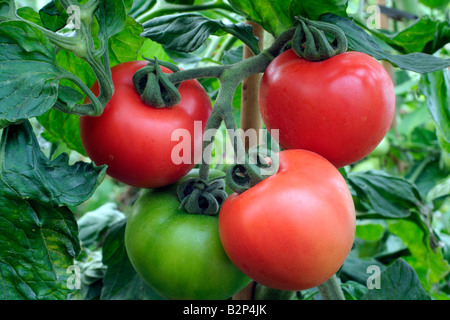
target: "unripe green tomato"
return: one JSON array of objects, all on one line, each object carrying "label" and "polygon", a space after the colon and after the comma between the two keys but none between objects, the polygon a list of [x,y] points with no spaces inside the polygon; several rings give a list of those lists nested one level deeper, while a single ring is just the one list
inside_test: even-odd
[{"label": "unripe green tomato", "polygon": [[375,149],[371,152],[369,156],[374,157],[381,157],[385,155],[389,152],[390,148],[390,143],[387,137],[384,137]]},{"label": "unripe green tomato", "polygon": [[[251,280],[235,267],[224,252],[219,236],[218,227],[218,217],[198,214],[189,214],[183,208],[179,209],[180,203],[177,197],[175,185],[158,189],[151,189],[145,190],[135,204],[127,222],[125,233],[125,242],[127,253],[133,266],[142,279],[160,295],[165,298],[175,300],[204,300],[211,299],[218,300],[227,299],[246,286]],[[209,177],[223,176],[223,172],[217,171],[212,171]],[[195,170],[183,179],[196,175]]]},{"label": "unripe green tomato", "polygon": [[359,162],[353,167],[351,171],[354,172],[366,171],[375,170],[380,170],[380,159],[376,158],[369,157],[369,158],[363,160]]}]

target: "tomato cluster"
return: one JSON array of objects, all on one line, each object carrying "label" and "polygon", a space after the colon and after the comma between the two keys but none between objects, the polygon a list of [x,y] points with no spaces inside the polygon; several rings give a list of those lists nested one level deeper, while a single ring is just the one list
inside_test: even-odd
[{"label": "tomato cluster", "polygon": [[[100,117],[82,117],[80,121],[81,138],[87,153],[97,165],[106,164],[110,175],[125,183],[145,189],[128,218],[125,235],[125,244],[129,258],[139,275],[160,295],[169,299],[228,299],[252,280],[269,287],[284,290],[302,290],[320,285],[338,271],[352,248],[355,230],[355,209],[350,191],[338,168],[356,162],[368,155],[384,137],[393,119],[395,104],[394,88],[388,74],[376,60],[362,53],[352,52],[341,54],[321,62],[309,62],[297,56],[291,49],[275,58],[264,73],[259,94],[261,112],[264,122],[270,130],[278,129],[281,148],[285,149],[278,153],[280,167],[276,173],[242,193],[231,193],[216,216],[187,213],[180,204],[176,188],[190,176],[189,172],[196,163],[176,165],[171,157],[175,143],[170,137],[175,129],[183,128],[194,134],[194,121],[201,121],[204,126],[211,112],[210,100],[197,80],[184,81],[179,88],[181,102],[173,108],[153,108],[144,104],[133,87],[132,76],[146,62],[132,62],[121,64],[111,70],[116,92]],[[192,140],[192,156],[199,152],[200,141]],[[212,170],[211,177],[218,177],[225,173]],[[93,91],[98,93],[98,85],[94,85]]]}]

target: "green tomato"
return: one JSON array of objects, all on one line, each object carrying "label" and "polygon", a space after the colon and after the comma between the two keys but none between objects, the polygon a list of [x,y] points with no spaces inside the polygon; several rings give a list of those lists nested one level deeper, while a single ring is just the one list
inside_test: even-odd
[{"label": "green tomato", "polygon": [[359,162],[353,167],[351,171],[354,172],[364,171],[375,170],[380,170],[380,160],[377,158],[373,158],[369,157],[369,158],[363,160]]},{"label": "green tomato", "polygon": [[[227,299],[246,286],[251,280],[235,267],[224,251],[219,237],[218,226],[218,216],[210,216],[188,213],[183,209],[179,209],[180,204],[176,194],[177,184],[165,188],[145,190],[135,204],[127,222],[125,234],[125,244],[128,255],[133,266],[142,279],[160,295],[165,298],[175,300],[204,300],[211,299],[218,300]],[[223,175],[223,172],[212,171],[210,177]],[[188,177],[196,174],[191,173]]]},{"label": "green tomato", "polygon": [[370,153],[370,156],[375,157],[381,157],[385,155],[389,152],[390,146],[390,145],[389,141],[387,137],[384,137],[374,150]]}]

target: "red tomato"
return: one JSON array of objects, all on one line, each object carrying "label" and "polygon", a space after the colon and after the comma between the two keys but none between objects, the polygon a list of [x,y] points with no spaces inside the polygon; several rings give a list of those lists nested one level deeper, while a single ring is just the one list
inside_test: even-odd
[{"label": "red tomato", "polygon": [[292,50],[288,50],[273,60],[266,70],[262,78],[259,96],[261,115],[268,129],[279,129],[279,144],[284,149],[303,149],[315,152],[325,157],[338,168],[358,161],[365,157],[379,144],[389,129],[395,113],[395,92],[390,76],[378,61],[368,55],[358,52],[343,53],[321,62],[310,62],[299,57]]},{"label": "red tomato", "polygon": [[283,290],[301,290],[314,287],[328,280],[342,265],[352,247],[355,231],[355,210],[351,194],[345,180],[336,168],[324,158],[312,152],[298,149],[279,152],[280,164],[279,171],[241,194],[234,193],[224,202],[219,215],[219,232],[223,247],[232,262],[244,273],[257,282],[272,288]]},{"label": "red tomato", "polygon": [[[202,133],[212,109],[209,97],[198,81],[194,80],[184,81],[179,88],[182,102],[171,108],[154,108],[143,103],[133,85],[132,78],[135,72],[146,65],[147,61],[134,61],[120,64],[111,69],[115,90],[112,98],[106,106],[102,115],[98,117],[81,116],[80,121],[80,130],[82,142],[86,152],[96,165],[108,164],[107,173],[118,180],[130,185],[142,188],[156,188],[170,184],[178,180],[189,172],[200,159],[193,156],[201,153]],[[185,129],[190,135],[191,155],[189,163],[175,164],[172,158],[172,150],[182,141],[172,141],[172,133],[177,129]],[[194,134],[194,121],[201,121],[201,132]],[[92,88],[93,93],[98,94],[98,82]],[[161,67],[163,72],[170,73],[168,69]],[[201,152],[195,152],[196,147]]]}]

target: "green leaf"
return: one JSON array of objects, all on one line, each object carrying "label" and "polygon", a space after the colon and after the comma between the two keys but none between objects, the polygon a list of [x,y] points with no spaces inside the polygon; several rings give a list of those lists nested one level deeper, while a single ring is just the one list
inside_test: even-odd
[{"label": "green leaf", "polygon": [[[41,202],[51,204],[55,206],[76,206],[89,199],[105,175],[106,166],[99,167],[83,162],[77,162],[71,166],[68,165],[68,154],[62,154],[51,162],[46,158],[39,148],[35,138],[30,131],[30,124],[26,122],[22,125],[12,125],[5,129],[5,131],[2,142],[2,156],[0,160],[2,163],[2,180],[10,186],[14,186],[14,190],[24,198],[38,199]],[[26,146],[31,146],[28,148],[23,148]],[[21,158],[21,162],[16,160]],[[22,131],[27,130],[26,134]]]},{"label": "green leaf", "polygon": [[46,28],[50,30],[55,32],[65,27],[66,26],[69,15],[68,15],[59,1],[52,0],[39,10],[39,14],[43,24]]},{"label": "green leaf", "polygon": [[195,0],[166,0],[166,2],[174,4],[190,5],[194,4]]},{"label": "green leaf", "polygon": [[380,289],[370,289],[360,300],[430,300],[429,296],[422,286],[413,268],[406,263],[403,259],[400,259],[381,273],[380,282]]},{"label": "green leaf", "polygon": [[432,201],[441,197],[446,197],[450,196],[450,177],[449,177],[439,183],[435,184],[435,186],[428,192],[427,197],[427,201],[431,202]]},{"label": "green leaf", "polygon": [[344,295],[346,300],[359,300],[366,294],[368,290],[367,286],[365,286],[357,282],[351,280],[341,284],[342,291],[343,289]]},{"label": "green leaf", "polygon": [[380,240],[383,236],[385,232],[385,228],[382,224],[370,221],[364,221],[366,220],[359,222],[358,222],[356,226],[356,230],[355,235],[358,238],[368,241],[376,241]]},{"label": "green leaf", "polygon": [[415,186],[404,178],[389,175],[382,171],[368,171],[366,172],[353,172],[349,174],[347,180],[352,188],[356,192],[356,196],[369,211],[375,212],[385,218],[392,218],[397,219],[408,218],[411,214],[411,209],[416,208],[422,203],[422,199],[418,191]]},{"label": "green leaf", "polygon": [[41,115],[50,109],[56,101],[58,93],[58,85],[61,72],[55,63],[55,56],[53,46],[41,31],[21,21],[7,21],[0,24],[0,81],[1,85],[0,90],[0,129],[11,123],[20,123],[29,118]]},{"label": "green leaf", "polygon": [[249,25],[244,23],[234,24],[227,24],[219,20],[210,19],[200,14],[192,13],[177,14],[158,17],[151,19],[143,24],[144,32],[140,35],[162,44],[168,49],[184,52],[192,52],[198,49],[206,40],[209,36],[219,33],[219,31],[224,31],[236,36],[247,44],[254,51],[259,51],[258,40],[253,34],[253,28]]},{"label": "green leaf", "polygon": [[[139,51],[137,60],[144,60],[143,57],[155,57],[155,56],[160,60],[169,62],[173,62],[168,54],[162,45],[149,39],[144,39],[144,42]],[[181,54],[183,53],[178,53]]]},{"label": "green leaf", "polygon": [[55,144],[64,143],[70,150],[74,150],[82,155],[86,156],[86,153],[82,144],[79,132],[79,116],[64,113],[54,109],[51,110],[37,118],[39,122],[45,129],[41,136],[48,141]]},{"label": "green leaf", "polygon": [[413,267],[425,289],[429,291],[434,284],[436,284],[445,278],[450,273],[450,266],[443,256],[442,249],[438,247],[433,250],[427,242],[418,241],[416,240],[424,237],[423,231],[416,225],[413,222],[404,220],[388,221],[388,228],[389,232],[399,237],[408,248],[411,254],[410,256],[405,257],[405,260]]},{"label": "green leaf", "polygon": [[419,84],[419,88],[422,94],[426,97],[428,107],[433,118],[444,138],[446,142],[450,142],[450,109],[449,105],[450,97],[450,69],[447,69],[423,75]]},{"label": "green leaf", "polygon": [[384,51],[374,39],[360,27],[355,24],[352,20],[331,14],[326,14],[321,17],[321,20],[327,22],[334,24],[341,28],[345,33],[348,40],[349,49],[355,51],[363,52],[373,57],[378,60],[386,60],[395,66],[405,70],[407,70],[422,74],[439,70],[446,68],[450,66],[450,59],[444,59],[431,55],[418,52],[403,55],[393,54]]},{"label": "green leaf", "polygon": [[126,219],[123,219],[115,224],[110,228],[103,244],[103,263],[108,266],[108,270],[103,281],[104,286],[101,295],[101,300],[164,300],[160,296],[153,291],[139,276],[134,269],[127,255],[125,247],[124,239]]},{"label": "green leaf", "polygon": [[415,184],[401,177],[390,175],[382,171],[369,171],[365,172],[353,172],[348,175],[347,179],[349,186],[363,211],[358,212],[357,219],[404,219],[415,223],[423,232],[422,242],[436,244],[436,240],[433,234],[430,232],[431,228],[429,221],[424,221],[421,216],[429,216],[431,210],[425,205],[421,195]]},{"label": "green leaf", "polygon": [[157,1],[155,0],[134,0],[131,8],[128,13],[128,15],[134,18],[136,18],[142,14],[148,11],[155,5]]},{"label": "green leaf", "polygon": [[431,8],[440,9],[442,10],[449,7],[450,0],[418,0],[422,3],[427,6]]},{"label": "green leaf", "polygon": [[338,15],[347,16],[346,12],[348,0],[325,0],[321,1],[309,0],[293,0],[289,1],[267,0],[261,0],[257,1],[249,0],[229,0],[230,4],[238,11],[248,19],[261,25],[267,31],[276,37],[290,28],[294,27],[293,18],[296,16],[302,16],[316,21],[323,13],[333,13]]},{"label": "green leaf", "polygon": [[25,19],[34,23],[40,26],[43,26],[41,19],[39,15],[33,8],[29,7],[22,7],[18,9],[17,10],[17,15],[24,19]]},{"label": "green leaf", "polygon": [[345,261],[342,267],[339,271],[338,274],[341,279],[347,281],[355,281],[363,285],[367,286],[367,281],[371,274],[368,270],[373,266],[377,266],[382,272],[386,267],[378,261],[373,258],[366,259],[362,259],[356,256],[356,255],[353,249],[352,251]]},{"label": "green leaf", "polygon": [[73,213],[67,206],[76,206],[89,198],[105,173],[105,168],[98,168],[86,163],[79,163],[69,166],[67,155],[61,156],[51,162],[42,154],[30,123],[27,121],[19,125],[11,125],[3,129],[0,154],[0,299],[14,300],[19,299],[66,299],[69,292],[67,268],[73,264],[73,260],[80,251],[77,224]]},{"label": "green leaf", "polygon": [[140,36],[142,30],[142,26],[138,23],[131,17],[127,17],[126,23],[122,30],[118,33],[109,39],[108,43],[109,47],[110,66],[112,67],[116,65],[124,62],[137,60],[140,58],[138,54],[143,44],[145,39]]},{"label": "green leaf", "polygon": [[96,13],[97,20],[99,24],[99,35],[107,38],[113,36],[122,31],[126,24],[127,20],[126,8],[122,0],[100,0],[100,5]]},{"label": "green leaf", "polygon": [[441,21],[433,17],[423,16],[405,29],[401,31],[391,35],[384,32],[377,32],[373,30],[370,31],[393,48],[404,54],[416,52],[421,52],[429,54],[433,54],[450,42],[450,21]]}]

